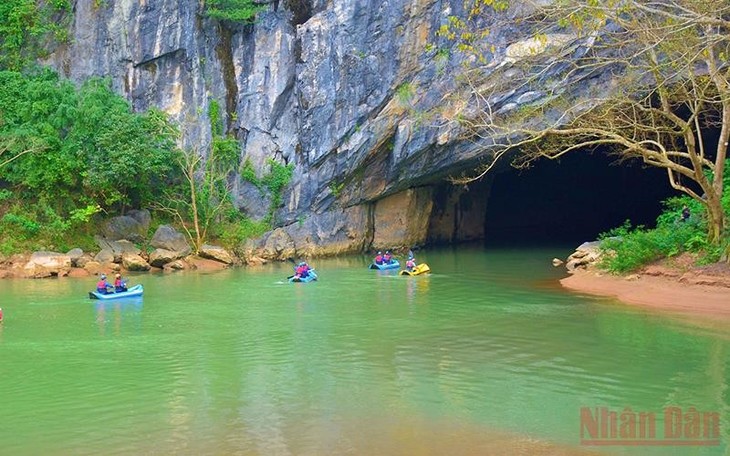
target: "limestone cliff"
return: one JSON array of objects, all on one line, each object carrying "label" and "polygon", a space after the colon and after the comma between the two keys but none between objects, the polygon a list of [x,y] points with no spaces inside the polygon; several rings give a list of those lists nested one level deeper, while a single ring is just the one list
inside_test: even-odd
[{"label": "limestone cliff", "polygon": [[[266,171],[266,159],[294,165],[294,176],[275,215],[277,230],[257,244],[273,257],[293,248],[299,255],[335,253],[381,247],[409,246],[430,241],[449,242],[482,238],[480,214],[484,214],[489,182],[467,188],[450,186],[443,178],[490,157],[486,144],[462,138],[454,116],[470,108],[466,100],[461,105],[446,97],[456,91],[454,73],[459,71],[461,58],[456,52],[446,52],[451,44],[435,35],[450,14],[460,14],[463,0],[273,0],[253,25],[222,23],[203,17],[198,0],[112,0],[100,2],[75,1],[72,44],[55,51],[48,61],[74,81],[103,75],[139,109],[158,105],[184,126],[186,143],[205,146],[212,140],[207,110],[212,99],[225,109],[226,128],[241,141],[241,163],[249,161],[260,175]],[[263,217],[271,202],[253,185],[238,177],[234,185],[236,201],[250,216]],[[495,30],[491,38],[496,50],[495,66],[513,57],[526,35],[515,29]],[[504,95],[501,104],[532,100],[541,95],[511,92]],[[466,212],[472,213],[470,224],[462,223]]]}]

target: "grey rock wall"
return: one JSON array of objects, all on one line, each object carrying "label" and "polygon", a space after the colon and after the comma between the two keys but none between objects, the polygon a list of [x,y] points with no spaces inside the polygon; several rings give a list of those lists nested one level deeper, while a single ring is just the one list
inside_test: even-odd
[{"label": "grey rock wall", "polygon": [[[462,63],[456,53],[436,52],[452,45],[434,34],[450,14],[459,14],[463,0],[274,0],[252,25],[221,23],[203,17],[196,0],[110,0],[97,7],[90,1],[74,2],[73,44],[55,51],[48,62],[77,82],[93,76],[109,77],[117,90],[131,100],[137,110],[157,105],[183,126],[185,144],[204,154],[212,140],[208,110],[212,99],[225,109],[226,130],[241,140],[241,163],[250,162],[260,177],[267,172],[267,159],[294,166],[294,177],[274,218],[291,239],[298,251],[330,253],[367,248],[372,243],[377,217],[392,218],[382,207],[412,211],[412,199],[407,197],[389,201],[404,201],[404,208],[376,203],[387,196],[418,187],[443,186],[443,178],[474,166],[478,161],[489,159],[488,142],[464,141],[453,118],[470,109],[468,97],[459,106],[453,103],[456,87],[453,76]],[[249,183],[237,177],[232,185],[238,205],[250,215],[260,219],[268,212],[271,199]],[[520,57],[520,40],[527,36],[516,27],[494,31],[490,38],[497,49],[494,68]],[[427,241],[428,214],[421,214],[416,226],[404,228],[408,243]],[[504,105],[538,101],[541,93],[506,92],[499,102]],[[438,224],[447,227],[458,214],[441,207]],[[456,233],[440,230],[438,238],[455,240]],[[470,227],[464,238],[474,238],[475,227]],[[430,42],[437,50],[425,51]]]}]

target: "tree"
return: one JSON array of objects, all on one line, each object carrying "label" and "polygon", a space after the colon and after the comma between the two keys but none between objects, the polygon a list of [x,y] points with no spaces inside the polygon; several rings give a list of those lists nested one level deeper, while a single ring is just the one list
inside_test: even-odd
[{"label": "tree", "polygon": [[20,70],[37,64],[37,59],[46,56],[48,52],[47,47],[53,42],[65,43],[69,41],[68,27],[71,17],[69,13],[72,9],[70,0],[53,0],[40,2],[35,0],[3,0],[0,4],[0,69]]},{"label": "tree", "polygon": [[[459,119],[470,133],[494,142],[495,160],[478,170],[477,175],[459,178],[458,183],[483,177],[501,157],[513,157],[515,166],[526,166],[539,158],[555,159],[572,152],[607,148],[621,159],[639,159],[647,165],[665,169],[671,186],[695,199],[705,208],[708,224],[708,241],[715,245],[721,242],[726,226],[726,210],[723,206],[723,180],[730,134],[730,4],[725,0],[671,0],[652,2],[641,0],[558,0],[534,5],[519,21],[535,35],[519,48],[510,49],[502,66],[495,68],[493,54],[498,53],[485,30],[484,18],[499,16],[506,4],[490,0],[471,0],[470,15],[464,20],[451,19],[438,33],[458,41],[462,51],[476,55],[478,65],[464,72],[470,94],[479,107],[477,115]],[[587,93],[585,80],[604,77],[600,92]],[[512,102],[527,93],[543,93],[535,102]],[[506,102],[504,93],[514,93]]]},{"label": "tree", "polygon": [[197,254],[209,237],[209,231],[221,218],[225,211],[233,207],[231,199],[231,189],[229,177],[235,168],[234,162],[237,157],[232,157],[231,153],[237,153],[237,148],[222,147],[215,140],[208,157],[196,148],[190,148],[179,151],[176,161],[184,178],[181,187],[169,189],[153,206],[157,209],[172,215],[177,219],[194,247]]}]

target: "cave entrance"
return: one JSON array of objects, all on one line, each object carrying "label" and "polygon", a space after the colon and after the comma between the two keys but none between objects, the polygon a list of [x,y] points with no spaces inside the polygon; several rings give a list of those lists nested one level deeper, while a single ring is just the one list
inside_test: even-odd
[{"label": "cave entrance", "polygon": [[599,234],[621,225],[628,219],[635,225],[653,226],[662,209],[661,200],[680,194],[669,186],[666,171],[637,162],[616,163],[616,158],[599,152],[593,153],[577,151],[558,160],[541,160],[530,169],[517,169],[504,165],[490,173],[484,179],[465,185],[440,184],[434,187],[431,196],[433,207],[431,211],[426,244],[452,244],[483,240],[487,246],[528,246],[533,245],[573,246],[586,241],[595,240]]},{"label": "cave entrance", "polygon": [[520,170],[511,167],[493,176],[484,216],[484,244],[491,246],[513,246],[558,244],[573,245],[596,239],[599,234],[620,225],[628,219],[635,225],[653,226],[662,209],[661,200],[680,194],[671,188],[665,170],[644,166],[639,162],[616,163],[616,158],[599,152],[593,153],[577,151],[558,160],[541,160],[532,168]]}]

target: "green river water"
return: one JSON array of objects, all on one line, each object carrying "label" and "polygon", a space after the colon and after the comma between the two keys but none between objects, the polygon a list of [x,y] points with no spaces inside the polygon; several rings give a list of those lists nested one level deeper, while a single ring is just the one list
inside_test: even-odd
[{"label": "green river water", "polygon": [[[147,274],[128,277],[130,283],[144,283],[145,298],[125,301],[90,301],[86,296],[95,279],[0,280],[0,304],[6,316],[0,327],[0,455],[232,454],[251,455],[525,454],[720,455],[730,454],[730,322],[698,322],[625,305],[612,299],[590,297],[562,290],[557,282],[561,272],[549,264],[553,257],[566,257],[567,249],[493,250],[462,248],[418,252],[418,262],[428,262],[434,274],[410,278],[366,269],[370,259],[358,256],[311,261],[321,280],[306,284],[286,283],[290,263],[209,273]],[[657,439],[663,438],[663,409],[673,405],[718,413],[721,428],[717,444],[702,446],[581,446],[581,407],[607,407],[613,411],[657,412]]]}]

